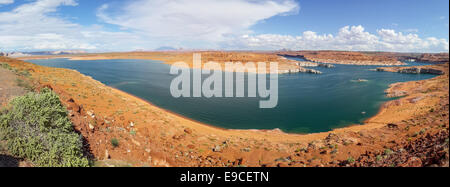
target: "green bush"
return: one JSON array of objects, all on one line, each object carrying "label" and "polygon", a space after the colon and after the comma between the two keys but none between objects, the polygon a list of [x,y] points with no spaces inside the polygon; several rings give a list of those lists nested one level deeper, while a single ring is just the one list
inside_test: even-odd
[{"label": "green bush", "polygon": [[8,109],[0,114],[0,138],[6,140],[8,149],[10,153],[16,156],[30,160],[34,165],[44,167],[86,167],[90,164],[83,151],[82,144],[82,137],[75,132],[71,122],[67,116],[67,111],[61,104],[59,98],[55,93],[48,89],[44,89],[39,93],[28,93],[27,95],[13,99],[10,103]]},{"label": "green bush", "polygon": [[119,142],[117,138],[112,138],[111,141],[112,146],[115,148],[119,146]]},{"label": "green bush", "polygon": [[351,157],[350,157],[346,160],[350,163],[356,162],[355,161],[355,159]]}]

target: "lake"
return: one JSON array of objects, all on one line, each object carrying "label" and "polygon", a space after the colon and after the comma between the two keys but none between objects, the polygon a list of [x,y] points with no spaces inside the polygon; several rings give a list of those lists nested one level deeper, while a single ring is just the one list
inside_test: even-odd
[{"label": "lake", "polygon": [[[280,129],[286,132],[297,133],[306,133],[323,132],[354,124],[359,124],[377,113],[382,103],[390,99],[385,97],[384,92],[391,83],[421,80],[435,77],[431,75],[403,74],[385,72],[379,72],[373,71],[377,66],[335,65],[335,68],[311,67],[324,73],[319,75],[302,73],[296,74],[284,74],[279,76],[279,99],[277,108],[267,109],[259,109],[260,98],[173,98],[170,93],[170,83],[175,76],[169,74],[171,66],[158,61],[144,60],[102,60],[74,61],[66,59],[46,59],[44,60],[28,60],[33,63],[44,66],[73,69],[91,77],[109,86],[113,87],[144,99],[160,107],[201,122],[219,127],[231,129]],[[368,82],[358,82],[357,79],[366,79]],[[409,65],[422,64],[417,62]],[[290,58],[301,61],[300,58]]]}]

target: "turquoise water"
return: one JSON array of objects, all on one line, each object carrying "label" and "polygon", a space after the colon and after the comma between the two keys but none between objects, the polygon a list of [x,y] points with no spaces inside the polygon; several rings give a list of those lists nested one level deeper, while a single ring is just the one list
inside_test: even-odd
[{"label": "turquoise water", "polygon": [[[110,60],[72,61],[65,59],[49,59],[47,60],[30,60],[30,62],[44,66],[74,69],[103,83],[139,97],[149,101],[158,106],[207,124],[230,129],[273,129],[278,128],[286,132],[302,133],[323,132],[354,124],[360,124],[368,118],[376,114],[381,104],[389,99],[385,97],[384,90],[392,83],[426,79],[434,77],[430,75],[402,74],[395,73],[370,71],[377,66],[338,65],[334,68],[329,69],[320,67],[314,68],[324,73],[320,75],[308,74],[287,74],[279,76],[279,98],[278,107],[271,109],[259,109],[259,98],[173,98],[170,93],[170,83],[175,76],[169,74],[170,66],[157,61],[143,60]],[[358,79],[367,79],[369,82],[354,82]]]}]

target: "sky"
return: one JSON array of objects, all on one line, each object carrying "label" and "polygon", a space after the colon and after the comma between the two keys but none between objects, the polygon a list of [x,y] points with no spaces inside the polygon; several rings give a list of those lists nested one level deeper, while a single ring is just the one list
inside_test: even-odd
[{"label": "sky", "polygon": [[36,51],[81,50],[93,52],[151,50],[166,47],[187,49],[220,50],[340,50],[363,51],[420,52],[449,52],[449,0],[274,0],[0,0],[0,51]]}]

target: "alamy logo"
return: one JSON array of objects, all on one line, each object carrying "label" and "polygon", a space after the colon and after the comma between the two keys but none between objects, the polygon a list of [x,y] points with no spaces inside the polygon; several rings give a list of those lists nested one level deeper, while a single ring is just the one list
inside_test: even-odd
[{"label": "alamy logo", "polygon": [[[263,99],[259,103],[259,108],[275,108],[278,103],[278,62],[270,62],[269,65],[265,62],[257,62],[259,63],[248,62],[244,64],[240,62],[228,62],[224,63],[225,71],[223,71],[221,64],[216,62],[207,62],[203,66],[200,53],[194,53],[193,58],[193,65],[192,70],[187,63],[183,62],[174,63],[171,67],[170,74],[177,75],[172,81],[170,87],[171,95],[176,98],[183,97],[203,97],[207,98],[218,97],[252,97],[256,98],[258,96]],[[245,84],[247,84],[247,95],[245,95]],[[243,81],[245,77],[247,75],[247,81]],[[210,76],[203,80],[204,76]]]}]

